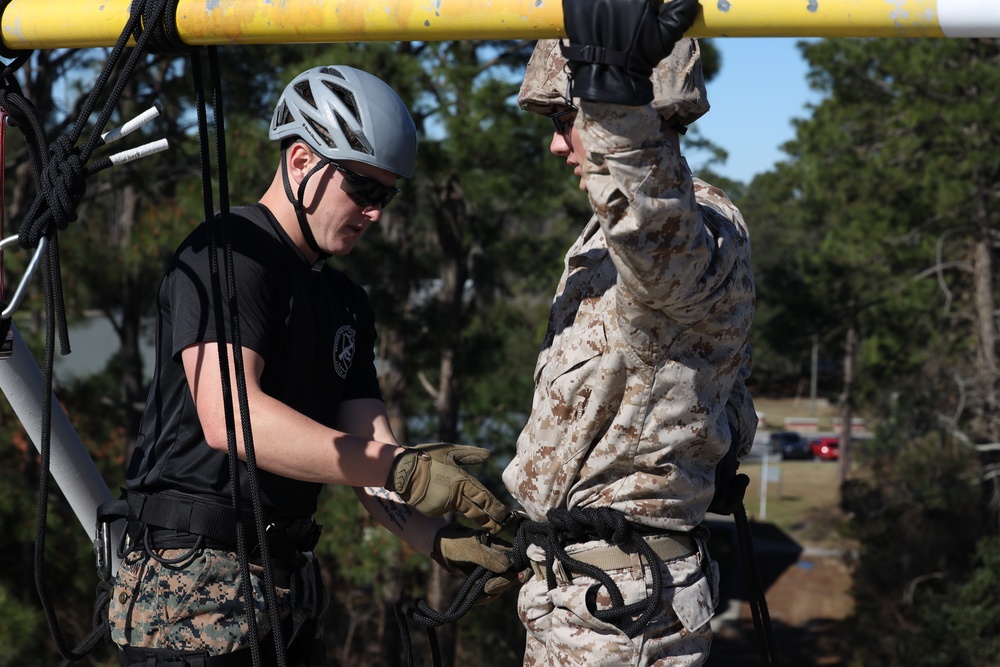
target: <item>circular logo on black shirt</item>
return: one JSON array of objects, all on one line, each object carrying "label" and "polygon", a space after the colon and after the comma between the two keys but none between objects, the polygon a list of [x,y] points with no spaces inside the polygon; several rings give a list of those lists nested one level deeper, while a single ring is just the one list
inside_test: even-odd
[{"label": "circular logo on black shirt", "polygon": [[355,342],[356,332],[354,328],[344,324],[338,331],[335,337],[333,353],[333,361],[336,372],[342,378],[346,378],[352,362],[355,350]]}]

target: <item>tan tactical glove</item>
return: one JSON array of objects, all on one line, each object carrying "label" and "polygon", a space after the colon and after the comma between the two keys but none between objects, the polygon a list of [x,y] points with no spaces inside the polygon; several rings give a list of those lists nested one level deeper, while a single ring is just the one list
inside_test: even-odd
[{"label": "tan tactical glove", "polygon": [[511,545],[504,541],[491,537],[487,531],[473,529],[452,522],[436,532],[431,558],[443,568],[453,575],[469,577],[479,565],[498,575],[488,579],[476,604],[484,604],[493,600],[513,585],[518,579],[517,573],[509,572]]},{"label": "tan tactical glove", "polygon": [[395,458],[385,485],[386,489],[396,492],[409,505],[426,516],[437,517],[452,511],[458,511],[494,534],[499,533],[508,514],[506,507],[476,479],[461,469],[461,465],[482,463],[489,455],[489,451],[483,448],[443,443],[433,443],[409,447]]}]

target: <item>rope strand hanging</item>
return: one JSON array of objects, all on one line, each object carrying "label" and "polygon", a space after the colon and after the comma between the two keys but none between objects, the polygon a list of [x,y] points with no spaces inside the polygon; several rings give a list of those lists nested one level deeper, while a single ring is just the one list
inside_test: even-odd
[{"label": "rope strand hanging", "polygon": [[[217,52],[216,47],[208,47],[212,85],[220,207],[219,217],[214,216],[204,86],[201,73],[201,63],[197,52],[191,56],[197,102],[205,220],[209,226],[209,260],[217,331],[226,332],[222,305],[224,298],[229,307],[235,373],[249,487],[257,535],[265,535],[264,514],[254,451],[241,342],[237,294],[231,240],[224,118]],[[240,486],[239,465],[227,346],[218,344],[220,375],[226,424],[233,507],[238,516],[242,515],[242,490]],[[265,595],[278,667],[284,667],[287,663],[268,542],[264,539],[259,541]],[[254,666],[262,664],[253,599],[253,586],[243,587],[246,617],[249,625],[250,649]],[[236,524],[238,562],[243,580],[250,581],[246,531],[242,521]],[[220,236],[223,245],[225,280],[225,297],[218,263],[218,241]]]},{"label": "rope strand hanging", "polygon": [[[142,24],[163,26],[169,8],[175,8],[175,0],[137,0],[130,18],[85,102],[70,133],[48,143],[36,110],[24,96],[14,74],[30,60],[31,53],[0,53],[13,59],[3,68],[0,105],[9,116],[9,124],[21,130],[25,136],[36,194],[19,228],[17,239],[23,249],[37,249],[32,265],[43,255],[45,260],[44,282],[45,346],[43,377],[40,463],[34,558],[34,577],[45,617],[58,652],[67,664],[82,660],[101,640],[109,641],[108,616],[111,588],[108,581],[100,581],[93,617],[94,627],[80,644],[71,649],[64,638],[45,583],[45,550],[51,458],[51,430],[54,341],[57,326],[62,355],[69,354],[70,348],[61,280],[58,234],[77,218],[77,208],[85,195],[87,178],[114,165],[150,153],[151,149],[125,156],[118,154],[87,164],[96,149],[106,143],[102,131],[112,114],[128,80],[147,50],[147,45],[157,32],[148,31],[139,35],[134,48],[122,65],[122,59],[130,38]],[[100,97],[116,68],[121,73],[99,114],[91,134],[82,146],[76,146]],[[8,327],[13,310],[4,308],[4,316]],[[9,3],[4,1],[0,6],[0,16]],[[31,276],[27,274],[22,282],[24,287]],[[156,151],[166,147],[160,142]]]}]

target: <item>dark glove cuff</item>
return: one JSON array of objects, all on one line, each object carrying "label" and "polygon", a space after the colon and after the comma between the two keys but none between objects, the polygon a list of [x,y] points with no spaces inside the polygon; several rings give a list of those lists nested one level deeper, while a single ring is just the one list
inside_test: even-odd
[{"label": "dark glove cuff", "polygon": [[389,473],[384,487],[398,493],[403,493],[412,475],[417,463],[417,457],[408,452],[404,452],[396,455],[390,467]]},{"label": "dark glove cuff", "polygon": [[573,69],[570,86],[571,95],[590,102],[635,106],[648,105],[654,98],[652,81],[648,79],[637,79],[629,75],[625,70],[599,65],[589,65],[581,64]]}]

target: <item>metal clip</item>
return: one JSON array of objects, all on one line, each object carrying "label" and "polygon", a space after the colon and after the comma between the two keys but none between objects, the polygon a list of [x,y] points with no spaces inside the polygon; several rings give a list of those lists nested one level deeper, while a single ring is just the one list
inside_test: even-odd
[{"label": "metal clip", "polygon": [[98,520],[94,545],[97,572],[101,580],[106,583],[110,581],[112,572],[111,545],[111,537],[110,522]]},{"label": "metal clip", "polygon": [[[43,236],[39,240],[38,245],[26,269],[23,277],[16,289],[10,303],[5,307],[0,315],[0,319],[9,319],[18,308],[25,295],[27,287],[37,268],[41,258],[48,244],[48,238]],[[0,254],[8,247],[13,245],[18,242],[18,235],[13,235],[0,241]]]},{"label": "metal clip", "polygon": [[519,528],[522,522],[529,519],[527,513],[519,509],[513,509],[509,511],[502,524],[501,531],[511,528],[516,532]]},{"label": "metal clip", "polygon": [[13,331],[10,327],[11,322],[8,318],[7,320],[0,320],[0,361],[10,358],[13,354],[14,350],[14,335]]}]

